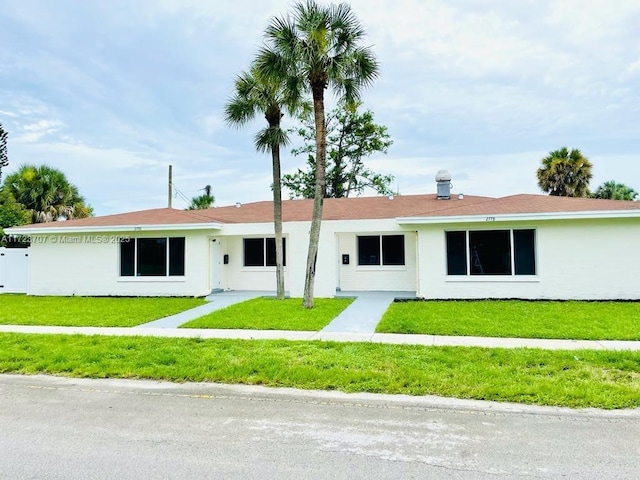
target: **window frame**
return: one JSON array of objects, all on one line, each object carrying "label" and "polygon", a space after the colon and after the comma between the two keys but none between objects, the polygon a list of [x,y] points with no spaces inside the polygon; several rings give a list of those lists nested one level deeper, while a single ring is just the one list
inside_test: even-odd
[{"label": "window frame", "polygon": [[[530,228],[504,228],[480,229],[445,230],[445,267],[446,277],[451,280],[460,279],[485,281],[491,279],[498,281],[508,279],[520,279],[535,278],[539,276],[538,245],[538,228],[528,227]],[[493,231],[498,232],[502,231],[509,232],[509,253],[511,274],[484,274],[472,273],[472,255],[471,248],[470,233],[475,232],[490,232]],[[516,251],[515,232],[524,232],[526,231],[532,232],[533,266],[534,274],[526,273],[520,274],[516,272]],[[457,234],[464,233],[465,237],[466,274],[449,274],[450,268],[448,234]]]},{"label": "window frame", "polygon": [[[275,237],[243,237],[242,246],[242,269],[272,269],[276,268],[275,259]],[[247,240],[252,241],[261,240],[262,250],[262,265],[246,265],[246,248]],[[282,236],[283,248],[283,267],[286,267],[287,261],[287,250],[286,243],[287,245],[286,237]],[[268,250],[269,244],[273,244],[273,258],[274,262],[272,265],[269,261],[271,257]]]},{"label": "window frame", "polygon": [[[184,279],[186,275],[186,237],[177,237],[162,236],[158,237],[123,237],[119,239],[118,246],[118,279],[128,281],[136,279],[151,281],[163,279]],[[139,269],[138,240],[164,240],[164,256],[165,254],[164,274],[148,275],[144,275],[140,274]],[[172,267],[176,267],[171,262],[171,249],[172,240],[181,240],[182,246],[182,266],[180,274],[171,274]],[[133,273],[123,275],[123,245],[133,242],[133,257],[132,261]]]},{"label": "window frame", "polygon": [[[402,233],[392,234],[380,234],[372,235],[368,234],[362,235],[356,235],[356,248],[357,268],[383,268],[387,269],[402,268],[406,268],[406,235]],[[361,263],[360,244],[360,238],[372,239],[377,237],[378,250],[377,255],[378,263]],[[385,238],[389,239],[392,237],[401,237],[402,253],[402,263],[386,263],[386,259],[390,255],[385,255]]]}]

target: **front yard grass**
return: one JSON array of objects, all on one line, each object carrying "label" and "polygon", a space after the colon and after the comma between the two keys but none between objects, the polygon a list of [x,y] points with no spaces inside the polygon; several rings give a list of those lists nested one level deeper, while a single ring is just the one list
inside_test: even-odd
[{"label": "front yard grass", "polygon": [[425,301],[393,303],[384,315],[377,327],[377,332],[392,333],[472,336],[564,339],[607,340],[640,340],[640,303],[632,302],[530,301],[497,301]]},{"label": "front yard grass", "polygon": [[184,324],[180,328],[244,329],[316,331],[321,329],[329,323],[352,302],[353,298],[320,298],[314,299],[314,309],[306,309],[302,307],[302,299],[294,298],[279,300],[272,298],[256,298],[215,311],[207,315]]},{"label": "front yard grass", "polygon": [[135,326],[205,304],[204,299],[192,298],[121,298],[99,297],[44,297],[3,294],[0,298],[0,324],[12,325],[69,326],[125,327]]},{"label": "front yard grass", "polygon": [[430,394],[471,399],[502,401],[581,408],[592,407],[611,409],[640,407],[640,352],[572,351],[550,351],[534,349],[499,349],[456,347],[433,347],[383,344],[261,340],[215,340],[139,337],[118,337],[17,334],[0,334],[0,373],[61,375],[73,377],[151,379],[179,382],[202,381],[359,392],[420,395]]}]

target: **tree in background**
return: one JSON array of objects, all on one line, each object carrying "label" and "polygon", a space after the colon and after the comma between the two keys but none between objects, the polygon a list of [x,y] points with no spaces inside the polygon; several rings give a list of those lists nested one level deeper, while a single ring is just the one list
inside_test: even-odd
[{"label": "tree in background", "polygon": [[592,177],[592,163],[577,149],[572,149],[570,152],[565,146],[560,149],[549,153],[549,155],[542,159],[542,167],[537,170],[538,185],[545,192],[553,196],[578,197],[587,197],[590,195],[589,188],[589,184]]},{"label": "tree in background", "polygon": [[7,245],[3,229],[21,225],[28,224],[30,220],[30,214],[22,205],[16,202],[15,198],[9,193],[7,189],[0,189],[0,247]]},{"label": "tree in background", "polygon": [[630,187],[612,180],[601,184],[592,196],[594,198],[616,200],[633,201],[638,197],[638,193]]},{"label": "tree in background", "polygon": [[7,145],[7,141],[8,133],[4,131],[1,122],[0,125],[0,181],[2,178],[2,168],[6,167],[8,164]]},{"label": "tree in background", "polygon": [[4,189],[20,204],[29,212],[29,220],[33,223],[41,223],[55,221],[61,218],[67,219],[82,218],[92,216],[93,210],[79,194],[76,186],[70,183],[62,172],[46,165],[22,165],[18,171],[7,176],[4,181]]},{"label": "tree in background", "polygon": [[205,193],[201,195],[193,197],[190,204],[186,210],[199,210],[211,208],[215,201],[215,197],[211,195],[211,187],[212,186],[208,185],[204,187]]},{"label": "tree in background", "polygon": [[285,84],[282,78],[266,77],[254,67],[248,72],[243,73],[237,77],[235,84],[235,92],[225,107],[225,119],[228,124],[236,126],[243,126],[258,115],[263,115],[267,122],[267,127],[259,131],[255,138],[255,147],[260,152],[270,152],[272,160],[272,181],[275,239],[277,299],[285,299],[282,218],[281,173],[280,147],[289,143],[287,132],[281,128],[281,120],[285,111],[295,115],[302,106],[300,89]]},{"label": "tree in background", "polygon": [[[368,187],[383,195],[390,195],[395,193],[390,186],[394,179],[393,175],[382,175],[365,166],[364,159],[375,153],[387,153],[389,146],[393,143],[385,126],[375,124],[372,112],[368,110],[363,113],[357,111],[361,104],[347,105],[342,103],[327,115],[326,123],[327,145],[327,154],[325,198],[339,198],[348,197],[352,194],[359,195]],[[295,155],[307,154],[307,170],[298,169],[296,173],[284,175],[282,184],[290,190],[292,198],[313,198],[315,186],[315,125],[313,116],[308,113],[300,117],[302,125],[296,132],[303,140],[305,146],[291,151]]]},{"label": "tree in background", "polygon": [[257,56],[256,65],[261,74],[286,86],[289,91],[295,91],[303,81],[306,90],[311,92],[313,101],[315,136],[315,182],[313,211],[309,239],[303,304],[307,308],[312,308],[317,255],[326,182],[326,157],[325,90],[330,87],[346,104],[352,104],[359,100],[361,90],[377,78],[378,64],[370,48],[359,46],[366,33],[348,4],[319,5],[313,0],[294,4],[292,15],[272,19],[265,32],[266,44]]}]

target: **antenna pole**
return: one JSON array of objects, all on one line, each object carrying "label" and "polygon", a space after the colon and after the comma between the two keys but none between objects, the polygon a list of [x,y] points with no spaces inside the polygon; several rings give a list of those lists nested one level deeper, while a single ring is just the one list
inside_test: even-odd
[{"label": "antenna pole", "polygon": [[172,208],[172,165],[169,165],[168,178],[168,208]]}]

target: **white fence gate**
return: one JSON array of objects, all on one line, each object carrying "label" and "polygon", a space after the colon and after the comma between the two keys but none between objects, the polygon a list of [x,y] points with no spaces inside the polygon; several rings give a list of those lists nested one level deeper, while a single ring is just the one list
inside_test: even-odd
[{"label": "white fence gate", "polygon": [[29,249],[25,248],[0,248],[0,293],[27,293],[28,285],[28,255]]}]

